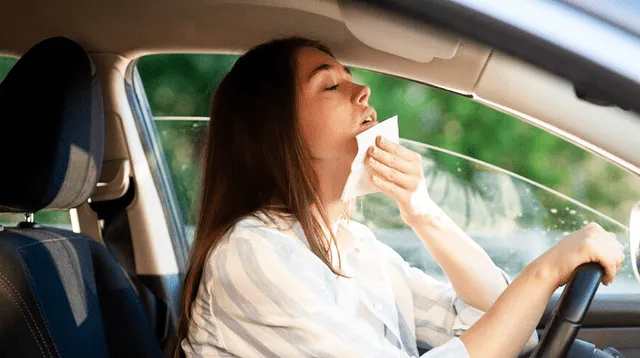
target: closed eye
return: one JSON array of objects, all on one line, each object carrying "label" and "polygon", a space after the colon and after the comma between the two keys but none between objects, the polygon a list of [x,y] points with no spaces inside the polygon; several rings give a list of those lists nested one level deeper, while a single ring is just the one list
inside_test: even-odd
[{"label": "closed eye", "polygon": [[333,91],[337,90],[337,89],[339,86],[339,84],[334,85],[326,88],[324,89],[328,91]]}]

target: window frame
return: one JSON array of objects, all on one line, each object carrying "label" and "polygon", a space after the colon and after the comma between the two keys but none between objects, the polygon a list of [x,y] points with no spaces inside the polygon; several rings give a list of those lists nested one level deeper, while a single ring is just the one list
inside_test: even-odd
[{"label": "window frame", "polygon": [[162,148],[148,99],[144,90],[144,86],[137,68],[137,59],[129,64],[125,76],[125,89],[136,127],[141,139],[141,143],[150,167],[150,171],[159,196],[169,232],[179,273],[182,277],[187,272],[190,248],[187,241],[184,226],[184,217],[181,211],[175,192],[173,181]]}]

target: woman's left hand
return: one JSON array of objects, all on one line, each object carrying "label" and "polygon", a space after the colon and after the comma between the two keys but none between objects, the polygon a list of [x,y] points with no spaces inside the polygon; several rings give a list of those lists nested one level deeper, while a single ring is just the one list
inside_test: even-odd
[{"label": "woman's left hand", "polygon": [[438,215],[441,211],[429,196],[426,186],[423,172],[421,155],[402,146],[378,136],[376,140],[376,145],[369,148],[365,162],[372,172],[371,180],[375,186],[387,195],[396,200],[403,221],[411,227],[421,224],[422,220],[433,215]]}]

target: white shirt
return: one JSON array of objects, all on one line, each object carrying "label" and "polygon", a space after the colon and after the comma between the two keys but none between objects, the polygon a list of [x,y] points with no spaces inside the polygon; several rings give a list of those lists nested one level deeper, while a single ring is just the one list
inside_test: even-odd
[{"label": "white shirt", "polygon": [[[338,232],[343,273],[351,278],[338,277],[309,249],[299,223],[270,225],[263,222],[265,216],[259,215],[241,220],[227,233],[217,248],[209,255],[197,296],[192,307],[192,319],[187,337],[180,344],[188,357],[218,357],[418,357],[418,347],[430,349],[422,358],[469,358],[468,352],[458,337],[482,316],[483,312],[468,305],[459,298],[450,285],[438,281],[418,269],[410,267],[395,251],[377,240],[367,227],[353,221],[341,223]],[[535,331],[523,351],[531,350],[538,340]]]}]

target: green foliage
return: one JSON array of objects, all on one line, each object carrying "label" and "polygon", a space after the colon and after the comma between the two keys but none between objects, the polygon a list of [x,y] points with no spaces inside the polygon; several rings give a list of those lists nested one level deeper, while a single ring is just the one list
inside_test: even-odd
[{"label": "green foliage", "polygon": [[9,71],[13,66],[17,60],[16,58],[10,57],[4,57],[0,56],[0,82],[4,79]]},{"label": "green foliage", "polygon": [[208,116],[212,94],[223,77],[231,68],[238,56],[230,55],[213,55],[191,54],[187,55],[173,54],[148,56],[139,59],[137,66],[144,85],[154,116]]},{"label": "green foliage", "polygon": [[182,211],[186,224],[195,226],[197,215],[197,202],[200,186],[201,150],[204,146],[206,134],[207,123],[202,121],[191,121],[187,120],[175,121],[166,121],[158,120],[156,125],[167,163],[172,179],[178,202]]}]

